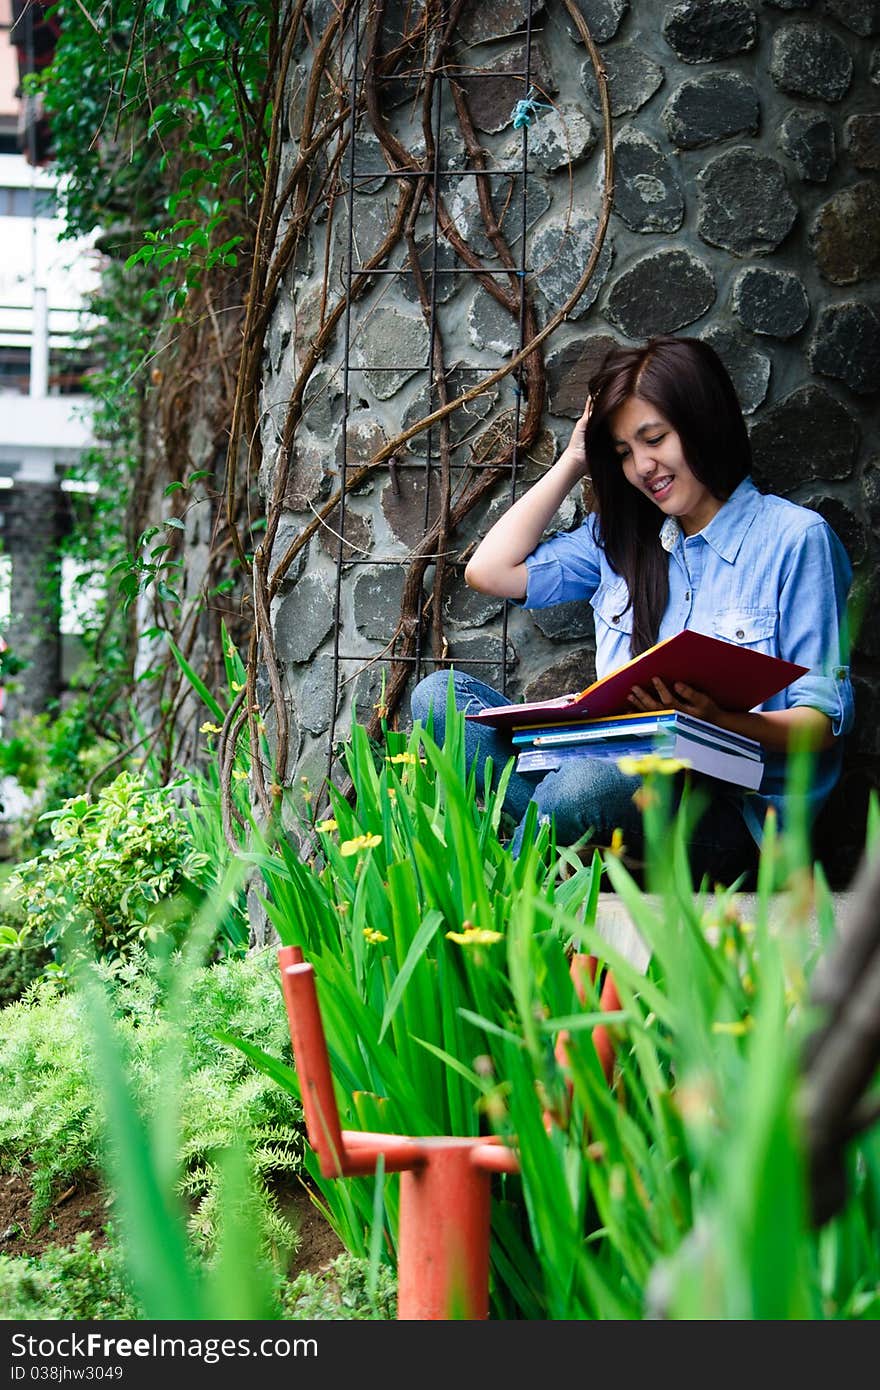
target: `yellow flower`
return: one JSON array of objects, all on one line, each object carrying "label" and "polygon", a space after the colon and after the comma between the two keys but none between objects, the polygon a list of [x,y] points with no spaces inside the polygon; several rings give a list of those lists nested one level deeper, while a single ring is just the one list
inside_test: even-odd
[{"label": "yellow flower", "polygon": [[344,857],[349,857],[365,849],[373,848],[382,842],[382,836],[375,834],[363,834],[339,844],[340,852]]},{"label": "yellow flower", "polygon": [[200,727],[200,733],[219,733],[222,731],[220,727],[213,723],[209,722],[204,722]]},{"label": "yellow flower", "polygon": [[319,832],[328,833],[338,830],[337,820],[330,818],[321,821],[317,823],[317,828]]},{"label": "yellow flower", "polygon": [[363,934],[367,942],[371,944],[376,944],[387,941],[388,936],[375,929],[366,927],[363,930]]},{"label": "yellow flower", "polygon": [[416,754],[409,752],[403,752],[398,754],[386,757],[386,761],[395,764],[400,764],[415,765],[417,761]]},{"label": "yellow flower", "polygon": [[446,932],[446,938],[458,944],[464,946],[493,944],[503,939],[503,934],[494,930],[477,927],[467,921],[463,923],[463,932]]},{"label": "yellow flower", "polygon": [[712,1029],[713,1033],[734,1036],[742,1036],[748,1032],[752,1026],[752,1021],[750,1017],[746,1017],[745,1019],[736,1021],[724,1022],[719,1021],[712,1024]]},{"label": "yellow flower", "polygon": [[391,787],[386,789],[386,793],[388,800],[392,802],[396,801],[397,795],[397,791],[395,787]]},{"label": "yellow flower", "polygon": [[628,776],[647,776],[657,773],[664,775],[673,775],[690,767],[690,762],[686,760],[663,757],[657,754],[646,754],[639,757],[621,757],[616,760],[617,765],[621,772]]},{"label": "yellow flower", "polygon": [[232,776],[236,781],[246,781],[248,778],[248,774],[246,771],[239,769],[233,769]]},{"label": "yellow flower", "polygon": [[617,826],[613,831],[611,841],[609,848],[609,852],[616,857],[622,855],[626,847],[623,840],[623,831]]},{"label": "yellow flower", "polygon": [[238,682],[232,681],[231,686],[232,691],[237,693],[241,692],[245,688],[244,684]]}]

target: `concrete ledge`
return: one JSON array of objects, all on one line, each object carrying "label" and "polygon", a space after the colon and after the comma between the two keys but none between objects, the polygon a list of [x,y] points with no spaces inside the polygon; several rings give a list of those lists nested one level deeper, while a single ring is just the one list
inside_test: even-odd
[{"label": "concrete ledge", "polygon": [[[613,892],[599,893],[596,922],[597,931],[616,951],[643,973],[647,968],[650,955],[649,949],[637,930],[621,898]],[[753,920],[757,907],[757,894],[744,892],[734,895],[742,920]],[[843,921],[853,894],[851,890],[832,893],[835,913],[835,921],[838,925]],[[783,919],[788,903],[787,894],[774,894],[770,904],[770,927]],[[815,913],[811,913],[806,922],[806,929],[812,940],[816,939],[818,925]],[[646,894],[646,898],[656,907],[658,900],[654,895]]]}]

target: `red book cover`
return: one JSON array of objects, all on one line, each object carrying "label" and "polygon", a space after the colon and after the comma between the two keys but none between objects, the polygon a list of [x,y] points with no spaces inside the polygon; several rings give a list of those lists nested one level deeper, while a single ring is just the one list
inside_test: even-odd
[{"label": "red book cover", "polygon": [[710,696],[721,709],[745,712],[774,695],[798,677],[806,673],[809,668],[692,630],[685,630],[654,645],[602,679],[583,690],[547,701],[498,706],[465,716],[469,719],[505,729],[538,722],[549,724],[579,719],[598,719],[633,712],[626,699],[634,685],[647,686],[657,676],[670,687],[679,680]]}]

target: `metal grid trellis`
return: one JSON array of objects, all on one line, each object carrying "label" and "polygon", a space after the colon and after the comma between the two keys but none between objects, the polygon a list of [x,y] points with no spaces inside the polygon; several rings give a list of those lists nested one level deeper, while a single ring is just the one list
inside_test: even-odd
[{"label": "metal grid trellis", "polygon": [[[443,277],[499,276],[518,281],[517,347],[520,354],[526,342],[526,278],[529,273],[527,237],[528,157],[528,121],[521,122],[520,163],[504,162],[503,167],[479,168],[469,158],[457,169],[444,164],[443,114],[449,100],[449,83],[466,76],[470,82],[500,77],[520,84],[524,103],[533,90],[531,78],[533,22],[531,3],[520,35],[525,58],[521,72],[494,73],[471,68],[437,55],[422,67],[375,78],[377,85],[412,81],[418,90],[426,79],[431,79],[431,126],[433,158],[422,160],[417,167],[365,171],[357,169],[357,132],[364,108],[365,63],[362,47],[362,5],[357,0],[350,19],[350,123],[347,153],[347,236],[343,290],[346,304],[343,335],[340,500],[336,515],[337,539],[333,626],[333,696],[328,736],[329,762],[332,771],[342,666],[353,662],[362,669],[374,662],[407,663],[411,669],[410,680],[418,679],[428,666],[450,666],[449,656],[425,653],[425,589],[419,588],[414,650],[406,654],[396,651],[392,638],[372,656],[345,650],[341,645],[343,569],[353,567],[407,566],[407,559],[398,555],[359,557],[346,550],[346,503],[350,470],[349,422],[352,411],[353,383],[365,373],[424,373],[428,416],[442,403],[451,368],[439,369],[437,351],[440,335],[438,287]],[[423,235],[418,249],[428,251],[430,296],[426,314],[428,348],[425,361],[372,364],[353,360],[353,287],[363,276],[386,282],[415,272],[409,254],[400,265],[371,268],[358,264],[355,235],[359,198],[375,188],[377,181],[414,181],[430,201],[430,231],[426,249]],[[509,181],[519,196],[518,258],[515,266],[486,264],[484,268],[465,265],[439,266],[438,257],[443,234],[439,224],[442,185],[466,178]],[[442,444],[449,417],[423,431],[424,458],[390,458],[385,468],[395,488],[398,469],[419,471],[423,479],[424,525],[428,529],[431,500],[439,488],[439,506],[448,510],[452,476],[482,467],[479,458],[455,459]],[[515,496],[520,465],[519,446],[523,393],[523,362],[509,373],[513,393],[509,487],[511,501]],[[508,603],[501,610],[500,656],[454,658],[456,666],[487,670],[500,668],[504,690],[508,679]],[[466,367],[488,379],[495,368]],[[451,557],[445,554],[435,557],[444,567]],[[491,426],[492,415],[480,423]],[[428,43],[438,35],[428,33]]]}]

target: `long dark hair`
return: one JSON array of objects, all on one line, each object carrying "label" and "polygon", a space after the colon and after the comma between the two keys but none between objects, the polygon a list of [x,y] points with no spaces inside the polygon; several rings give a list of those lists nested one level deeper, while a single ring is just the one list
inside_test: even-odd
[{"label": "long dark hair", "polygon": [[668,557],[660,545],[659,534],[664,518],[662,511],[627,481],[612,441],[609,418],[629,397],[636,396],[657,407],[679,434],[685,459],[697,479],[717,498],[725,501],[751,470],[751,449],[744,418],[730,377],[712,346],[698,339],[663,335],[650,338],[643,347],[612,349],[588,384],[593,408],[584,434],[598,521],[598,537],[614,570],[626,579],[633,611],[632,655],[655,643],[668,596]]}]

